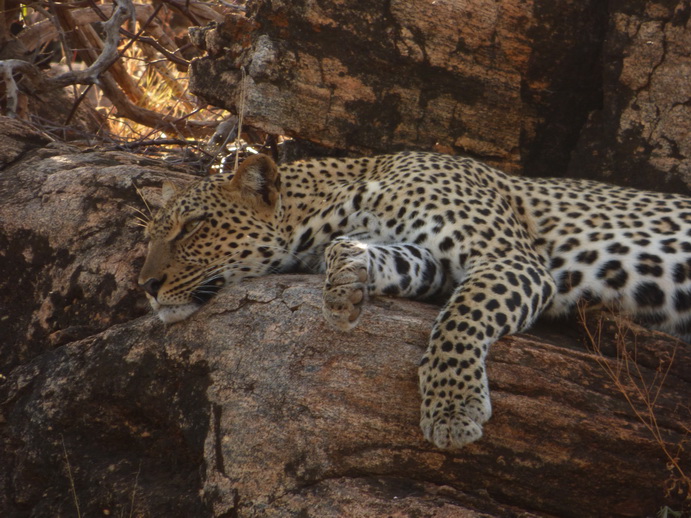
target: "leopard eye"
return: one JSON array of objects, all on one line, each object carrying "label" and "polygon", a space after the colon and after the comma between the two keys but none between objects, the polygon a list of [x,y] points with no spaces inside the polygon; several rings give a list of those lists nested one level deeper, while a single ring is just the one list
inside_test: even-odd
[{"label": "leopard eye", "polygon": [[200,228],[203,222],[203,218],[195,218],[184,223],[181,229],[175,238],[177,240],[186,238],[190,236]]}]

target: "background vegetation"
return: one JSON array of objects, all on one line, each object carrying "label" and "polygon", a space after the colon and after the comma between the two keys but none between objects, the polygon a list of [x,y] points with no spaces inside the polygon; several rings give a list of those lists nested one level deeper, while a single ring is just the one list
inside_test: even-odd
[{"label": "background vegetation", "polygon": [[27,120],[36,128],[58,139],[116,144],[130,148],[155,145],[183,145],[196,147],[199,142],[210,138],[220,122],[230,115],[223,110],[200,105],[188,90],[189,62],[201,52],[193,46],[188,35],[189,27],[221,22],[226,11],[243,11],[242,2],[182,0],[146,0],[134,3],[130,0],[84,0],[19,2],[14,0],[0,0],[0,91],[2,95],[1,114]]}]

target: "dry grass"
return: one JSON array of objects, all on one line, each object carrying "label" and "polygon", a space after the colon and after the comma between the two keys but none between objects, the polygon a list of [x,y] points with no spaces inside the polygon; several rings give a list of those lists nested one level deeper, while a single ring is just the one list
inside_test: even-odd
[{"label": "dry grass", "polygon": [[[178,120],[214,121],[220,122],[230,115],[224,110],[213,108],[199,107],[193,95],[188,92],[189,78],[187,70],[181,70],[173,63],[153,54],[149,49],[141,45],[132,45],[123,56],[125,69],[142,95],[136,102],[137,106],[168,115]],[[97,109],[105,115],[111,135],[120,140],[129,141],[164,139],[176,135],[169,135],[166,131],[155,128],[118,116],[116,109],[104,94],[99,91]]]},{"label": "dry grass", "polygon": [[78,497],[77,496],[74,479],[72,473],[70,465],[64,438],[61,434],[61,439],[66,466],[68,478],[70,484],[70,488],[73,499],[75,505],[76,513],[76,517],[81,518],[81,514]]},{"label": "dry grass", "polygon": [[645,427],[658,445],[667,460],[669,476],[663,485],[667,498],[672,497],[691,499],[691,479],[686,471],[688,467],[681,464],[681,459],[691,433],[689,426],[684,426],[685,439],[676,444],[669,444],[664,438],[658,423],[656,406],[671,368],[675,360],[678,346],[683,346],[682,342],[677,343],[670,356],[661,361],[651,380],[649,374],[645,374],[636,360],[638,343],[636,333],[625,318],[614,318],[616,354],[614,358],[608,357],[603,351],[603,336],[604,316],[600,314],[595,325],[590,324],[591,318],[587,315],[585,306],[578,306],[578,316],[583,326],[589,347],[594,354],[597,362],[614,384],[617,389],[623,396],[636,417]]}]

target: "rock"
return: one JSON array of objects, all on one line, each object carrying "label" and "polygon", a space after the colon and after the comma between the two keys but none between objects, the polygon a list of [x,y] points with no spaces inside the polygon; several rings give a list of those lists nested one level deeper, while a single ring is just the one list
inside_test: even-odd
[{"label": "rock", "polygon": [[0,285],[2,316],[0,320],[0,373],[21,364],[50,349],[103,330],[110,326],[143,314],[148,310],[136,285],[136,276],[146,248],[138,225],[139,211],[147,211],[136,189],[146,193],[154,187],[158,190],[164,177],[190,179],[164,163],[124,152],[82,151],[73,147],[56,144],[39,149],[40,135],[20,130],[21,122],[3,118],[0,122],[4,148],[22,150],[7,161],[0,177],[0,191],[3,202],[0,207]]},{"label": "rock", "polygon": [[[597,70],[599,48],[606,19],[605,4],[598,1],[523,2],[519,0],[450,2],[376,1],[364,3],[353,0],[324,2],[259,0],[248,5],[248,18],[235,15],[195,39],[207,49],[209,56],[193,61],[190,90],[213,104],[237,111],[245,91],[245,122],[275,134],[295,136],[324,145],[361,153],[384,152],[400,149],[445,149],[480,157],[507,170],[564,171],[571,146],[588,112],[598,106],[600,82],[590,71]],[[247,71],[243,81],[240,66]]]},{"label": "rock", "polygon": [[19,158],[29,150],[44,146],[51,141],[48,137],[33,129],[23,122],[5,117],[0,116],[0,169],[3,169]]},{"label": "rock", "polygon": [[191,91],[213,104],[237,111],[244,105],[245,122],[271,133],[293,136],[357,154],[412,149],[436,150],[474,156],[504,170],[534,176],[588,177],[636,187],[688,193],[691,182],[691,153],[689,141],[691,55],[690,8],[689,1],[568,1],[472,0],[461,2],[372,1],[365,4],[354,0],[322,2],[258,0],[250,3],[247,17],[231,14],[222,25],[201,30],[197,41],[208,50],[208,56],[195,60],[191,68]]},{"label": "rock", "polygon": [[0,433],[4,468],[0,476],[0,508],[5,516],[19,517],[92,516],[210,516],[200,498],[204,443],[209,409],[205,393],[209,381],[207,368],[202,360],[187,350],[171,348],[160,342],[156,345],[146,338],[152,328],[161,327],[150,319],[133,325],[115,326],[100,334],[47,351],[21,366],[14,368],[0,387],[1,402]]},{"label": "rock", "polygon": [[[488,360],[495,412],[481,441],[456,454],[440,452],[423,440],[417,425],[419,416],[416,371],[437,308],[402,300],[387,300],[370,307],[362,325],[352,333],[333,332],[320,318],[320,279],[284,276],[247,283],[224,293],[182,329],[172,329],[178,343],[197,344],[195,337],[203,336],[212,379],[208,394],[215,418],[205,445],[205,457],[217,459],[208,466],[204,491],[215,510],[233,503],[239,516],[253,516],[268,506],[267,516],[293,516],[306,511],[308,516],[383,516],[418,508],[432,516],[435,508],[445,509],[450,516],[465,509],[505,516],[513,507],[561,516],[598,516],[604,508],[612,515],[637,516],[655,512],[661,502],[662,483],[669,475],[658,446],[599,364],[616,367],[616,360],[553,344],[529,335],[504,339],[494,346]],[[682,440],[689,413],[681,408],[689,394],[691,355],[673,344],[647,334],[649,343],[639,339],[639,350],[656,350],[657,361],[640,371],[646,384],[651,384],[666,355],[676,350],[677,374],[668,374],[657,411],[667,439]]]},{"label": "rock", "polygon": [[663,1],[634,2],[617,0],[610,3],[610,22],[604,45],[603,107],[591,113],[568,171],[570,176],[606,179],[620,184],[643,188],[689,193],[691,185],[691,80],[691,4],[686,1]]},{"label": "rock", "polygon": [[[437,308],[404,300],[380,301],[369,307],[362,326],[349,334],[328,329],[320,316],[320,278],[307,276],[279,276],[260,279],[226,290],[187,322],[168,327],[147,316],[50,351],[11,372],[2,390],[5,457],[12,459],[11,477],[3,480],[6,509],[32,509],[36,516],[50,516],[48,510],[72,511],[68,459],[82,513],[87,516],[102,512],[127,513],[133,500],[136,516],[379,516],[418,511],[422,516],[506,515],[517,510],[561,516],[625,516],[653,515],[667,499],[664,485],[673,478],[661,448],[601,366],[616,368],[618,360],[550,343],[530,335],[507,338],[494,345],[488,362],[496,414],[486,427],[484,439],[458,453],[440,452],[423,440],[419,431],[416,368]],[[654,365],[635,364],[639,377],[653,388],[673,349],[677,371],[668,373],[654,409],[659,429],[668,448],[683,441],[688,418],[691,355],[660,335],[641,334],[637,351],[655,354]],[[688,465],[689,453],[681,453],[678,461]]]},{"label": "rock", "polygon": [[[151,199],[163,178],[190,179],[161,161],[120,152],[89,152],[55,147],[29,150],[0,175],[4,204],[0,207],[2,328],[0,382],[0,508],[5,516],[312,516],[316,517],[412,515],[425,516],[652,516],[665,504],[677,510],[688,504],[688,487],[672,460],[688,474],[691,460],[687,447],[691,382],[691,353],[687,346],[661,334],[645,331],[612,316],[571,333],[546,327],[537,333],[504,338],[491,349],[488,368],[495,412],[481,441],[455,453],[439,451],[423,440],[418,427],[419,405],[416,370],[438,307],[397,299],[378,299],[368,304],[361,326],[349,334],[328,329],[320,314],[321,280],[318,276],[272,276],[227,288],[188,321],[167,327],[148,314],[134,280],[144,253],[144,241],[128,205],[146,211],[135,185]],[[588,352],[579,341],[580,334],[594,337],[600,353]],[[654,398],[653,420],[640,394]]]}]

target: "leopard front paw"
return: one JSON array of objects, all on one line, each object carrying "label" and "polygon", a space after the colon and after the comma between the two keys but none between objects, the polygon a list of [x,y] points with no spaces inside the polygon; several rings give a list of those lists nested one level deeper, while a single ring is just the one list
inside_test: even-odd
[{"label": "leopard front paw", "polygon": [[343,271],[328,277],[323,290],[323,314],[327,321],[332,325],[342,330],[349,330],[357,326],[362,310],[362,306],[366,298],[368,273],[364,267],[353,271]]},{"label": "leopard front paw", "polygon": [[338,239],[328,247],[326,253],[327,266],[326,277],[323,293],[323,314],[327,321],[332,325],[341,330],[350,330],[356,326],[362,311],[362,307],[367,295],[367,288],[369,275],[365,249],[360,243],[344,239]]},{"label": "leopard front paw", "polygon": [[482,426],[491,416],[491,406],[488,398],[485,403],[478,398],[473,398],[466,401],[452,401],[445,397],[433,397],[423,402],[420,425],[425,439],[431,442],[440,449],[457,450],[480,439],[483,434]]},{"label": "leopard front paw", "polygon": [[422,360],[419,372],[422,400],[420,425],[425,439],[442,449],[456,450],[481,438],[483,434],[482,425],[489,420],[492,414],[490,395],[484,365],[476,365],[470,370],[461,370],[456,372],[448,367],[448,362],[454,360],[459,364],[470,363],[470,359],[443,358],[428,352]]}]

